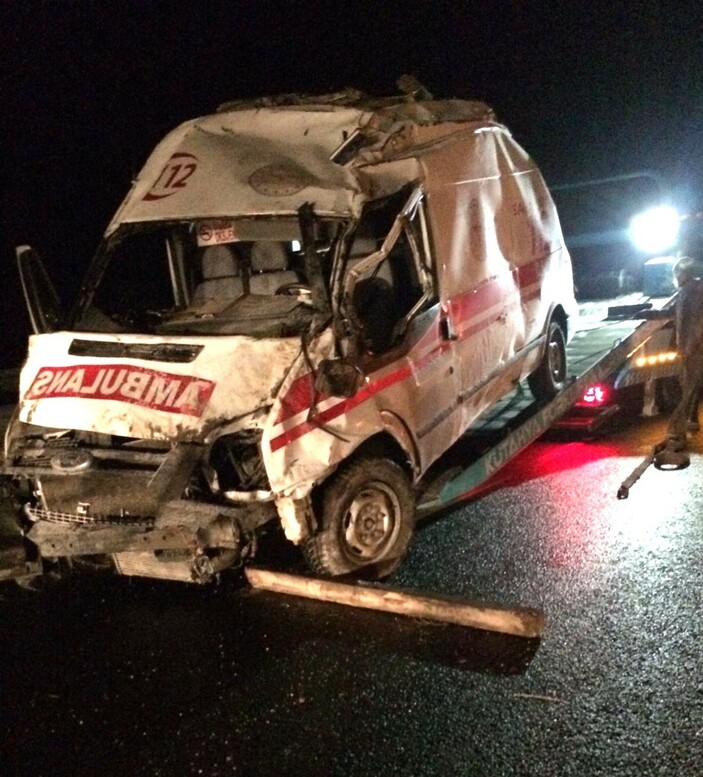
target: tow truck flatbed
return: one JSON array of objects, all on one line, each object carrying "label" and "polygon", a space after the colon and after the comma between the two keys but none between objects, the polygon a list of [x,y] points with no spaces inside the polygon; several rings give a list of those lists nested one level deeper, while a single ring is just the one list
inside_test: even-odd
[{"label": "tow truck flatbed", "polygon": [[666,324],[666,320],[644,321],[636,319],[600,321],[576,331],[567,348],[567,359],[569,374],[567,386],[552,400],[545,404],[537,403],[522,383],[485,413],[448,454],[448,458],[456,457],[456,448],[479,451],[478,456],[452,469],[442,472],[444,456],[418,502],[418,516],[423,517],[476,494],[496,472],[506,465],[526,447],[547,431],[578,401],[589,386],[603,380],[617,369],[641,345]]}]

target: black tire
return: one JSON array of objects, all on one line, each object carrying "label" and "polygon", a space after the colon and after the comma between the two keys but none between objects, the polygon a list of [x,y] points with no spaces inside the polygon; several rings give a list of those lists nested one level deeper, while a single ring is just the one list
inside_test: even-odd
[{"label": "black tire", "polygon": [[547,341],[542,358],[536,370],[528,376],[528,385],[535,399],[542,401],[549,400],[565,387],[567,378],[566,340],[563,328],[556,320],[552,319],[549,324],[547,335]]},{"label": "black tire", "polygon": [[303,546],[303,555],[312,572],[327,576],[362,573],[364,577],[378,579],[388,576],[398,567],[406,552],[413,533],[415,521],[415,497],[409,479],[401,467],[388,459],[366,457],[353,460],[339,469],[323,487],[317,505],[320,528]]}]

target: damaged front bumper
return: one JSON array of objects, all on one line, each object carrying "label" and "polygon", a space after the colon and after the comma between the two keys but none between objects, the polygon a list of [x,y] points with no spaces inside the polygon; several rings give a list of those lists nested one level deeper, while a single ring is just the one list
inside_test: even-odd
[{"label": "damaged front bumper", "polygon": [[33,523],[25,535],[44,558],[111,555],[119,572],[128,575],[140,575],[202,583],[209,582],[218,572],[240,562],[250,544],[253,531],[272,518],[272,507],[266,504],[235,507],[197,503],[189,500],[174,500],[164,504],[153,519],[91,521],[84,516],[55,513],[39,509],[25,508],[26,515]]},{"label": "damaged front bumper", "polygon": [[[0,565],[17,569],[28,563],[41,566],[43,560],[65,559],[80,562],[81,557],[110,557],[120,574],[206,583],[226,567],[237,566],[254,549],[257,530],[278,515],[273,501],[250,501],[235,503],[200,492],[196,487],[206,451],[202,445],[183,443],[161,453],[127,451],[118,457],[112,449],[61,448],[37,455],[35,461],[28,461],[27,450],[21,461],[11,461],[4,466],[6,496],[3,509],[7,537],[11,540],[6,564],[0,556]],[[19,576],[8,571],[7,577]]]}]

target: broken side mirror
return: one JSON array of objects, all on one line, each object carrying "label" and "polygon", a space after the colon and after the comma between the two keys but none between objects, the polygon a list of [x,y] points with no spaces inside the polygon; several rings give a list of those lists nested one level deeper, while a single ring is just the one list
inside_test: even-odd
[{"label": "broken side mirror", "polygon": [[29,246],[17,246],[16,253],[20,280],[32,328],[36,334],[52,332],[58,330],[63,324],[64,316],[59,298],[44,265],[36,251]]},{"label": "broken side mirror", "polygon": [[355,366],[343,359],[325,359],[320,362],[317,371],[315,383],[315,388],[319,393],[329,396],[350,397],[355,395],[361,383],[363,375]]}]

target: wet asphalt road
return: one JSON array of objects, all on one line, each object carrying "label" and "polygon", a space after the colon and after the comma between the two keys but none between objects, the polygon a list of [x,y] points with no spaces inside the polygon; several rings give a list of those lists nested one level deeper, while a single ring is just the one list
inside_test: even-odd
[{"label": "wet asphalt road", "polygon": [[8,584],[0,589],[0,774],[7,775],[541,775],[703,775],[703,658],[701,612],[703,581],[703,433],[686,471],[647,471],[625,502],[614,498],[619,484],[662,433],[662,421],[653,420],[594,442],[537,442],[515,462],[487,495],[422,526],[406,561],[390,583],[500,604],[541,607],[548,622],[542,640],[526,640],[249,591],[232,581],[213,590],[140,580],[91,578],[71,581],[39,596]]}]

